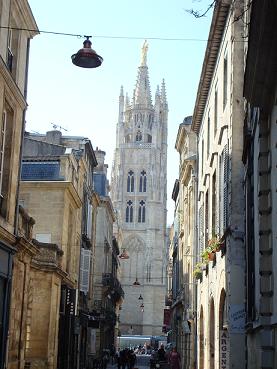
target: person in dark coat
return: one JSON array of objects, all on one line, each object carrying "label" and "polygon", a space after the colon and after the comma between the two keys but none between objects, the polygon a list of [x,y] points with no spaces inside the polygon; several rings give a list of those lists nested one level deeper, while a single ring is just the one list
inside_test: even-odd
[{"label": "person in dark coat", "polygon": [[165,362],[166,360],[166,352],[164,348],[164,347],[163,343],[158,350],[158,361],[161,362]]},{"label": "person in dark coat", "polygon": [[129,369],[133,369],[135,365],[136,361],[136,356],[133,350],[129,350],[128,357],[128,367]]},{"label": "person in dark coat", "polygon": [[120,351],[120,356],[121,368],[124,369],[125,369],[128,361],[128,349],[125,349]]}]

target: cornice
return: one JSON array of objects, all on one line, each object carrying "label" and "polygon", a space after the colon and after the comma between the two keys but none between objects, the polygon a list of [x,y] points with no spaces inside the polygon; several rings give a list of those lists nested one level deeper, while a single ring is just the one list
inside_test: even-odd
[{"label": "cornice", "polygon": [[17,251],[20,252],[26,253],[32,257],[38,254],[39,252],[39,251],[38,247],[37,247],[25,238],[20,236],[21,237],[17,237],[16,242]]},{"label": "cornice", "polygon": [[70,195],[70,196],[75,204],[76,207],[79,208],[83,205],[81,199],[72,183],[73,182],[65,181],[21,181],[20,184],[20,188],[31,191],[34,188],[49,189],[54,190],[56,189],[67,190]]},{"label": "cornice", "polygon": [[229,11],[230,5],[232,0],[222,0],[217,2],[217,4],[214,9],[208,40],[199,83],[195,105],[194,110],[192,122],[192,130],[198,134],[201,124],[211,84],[213,77],[218,55],[221,45],[221,43]]},{"label": "cornice", "polygon": [[31,31],[26,31],[29,38],[33,38],[35,35],[39,34],[38,26],[37,25],[31,9],[29,5],[27,0],[14,0],[14,4],[18,13],[18,17],[20,17],[21,22],[20,26],[24,26],[24,28],[31,29]]},{"label": "cornice", "polygon": [[11,247],[13,248],[16,243],[16,239],[15,235],[11,233],[6,229],[2,226],[0,224],[0,242],[3,242],[7,244],[7,246]]}]

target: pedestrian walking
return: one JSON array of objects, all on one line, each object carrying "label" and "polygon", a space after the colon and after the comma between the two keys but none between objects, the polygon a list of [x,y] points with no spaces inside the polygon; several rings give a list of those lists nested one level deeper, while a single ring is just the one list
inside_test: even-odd
[{"label": "pedestrian walking", "polygon": [[133,350],[129,350],[128,357],[128,369],[133,369],[135,365],[136,361],[136,355]]},{"label": "pedestrian walking", "polygon": [[181,369],[181,359],[180,355],[177,351],[176,347],[174,347],[172,351],[169,355],[169,361],[170,369]]},{"label": "pedestrian walking", "polygon": [[107,352],[108,351],[104,351],[103,353],[102,360],[102,367],[103,369],[107,369],[107,365],[109,360],[109,356]]}]

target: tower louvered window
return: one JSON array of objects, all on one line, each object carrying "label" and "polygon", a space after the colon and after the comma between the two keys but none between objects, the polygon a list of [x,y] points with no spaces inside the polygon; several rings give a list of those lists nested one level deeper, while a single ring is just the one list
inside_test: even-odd
[{"label": "tower louvered window", "polygon": [[142,134],[139,130],[136,135],[136,140],[137,142],[142,141]]},{"label": "tower louvered window", "polygon": [[140,175],[139,190],[139,192],[146,192],[146,187],[147,181],[146,172],[143,170]]},{"label": "tower louvered window", "polygon": [[133,221],[133,204],[131,200],[130,199],[127,203],[126,212],[126,222],[128,223],[132,223]]},{"label": "tower louvered window", "polygon": [[139,204],[138,217],[138,222],[140,223],[144,223],[145,221],[145,215],[146,211],[145,206],[145,201],[141,200]]},{"label": "tower louvered window", "polygon": [[134,173],[131,169],[128,173],[127,182],[127,192],[134,192]]}]

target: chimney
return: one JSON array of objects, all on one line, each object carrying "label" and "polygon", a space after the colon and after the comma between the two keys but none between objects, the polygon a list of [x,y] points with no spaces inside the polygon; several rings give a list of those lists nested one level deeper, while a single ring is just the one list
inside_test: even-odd
[{"label": "chimney", "polygon": [[61,131],[55,130],[51,130],[53,131],[47,131],[46,134],[46,142],[48,143],[60,145],[61,141],[62,134]]}]

